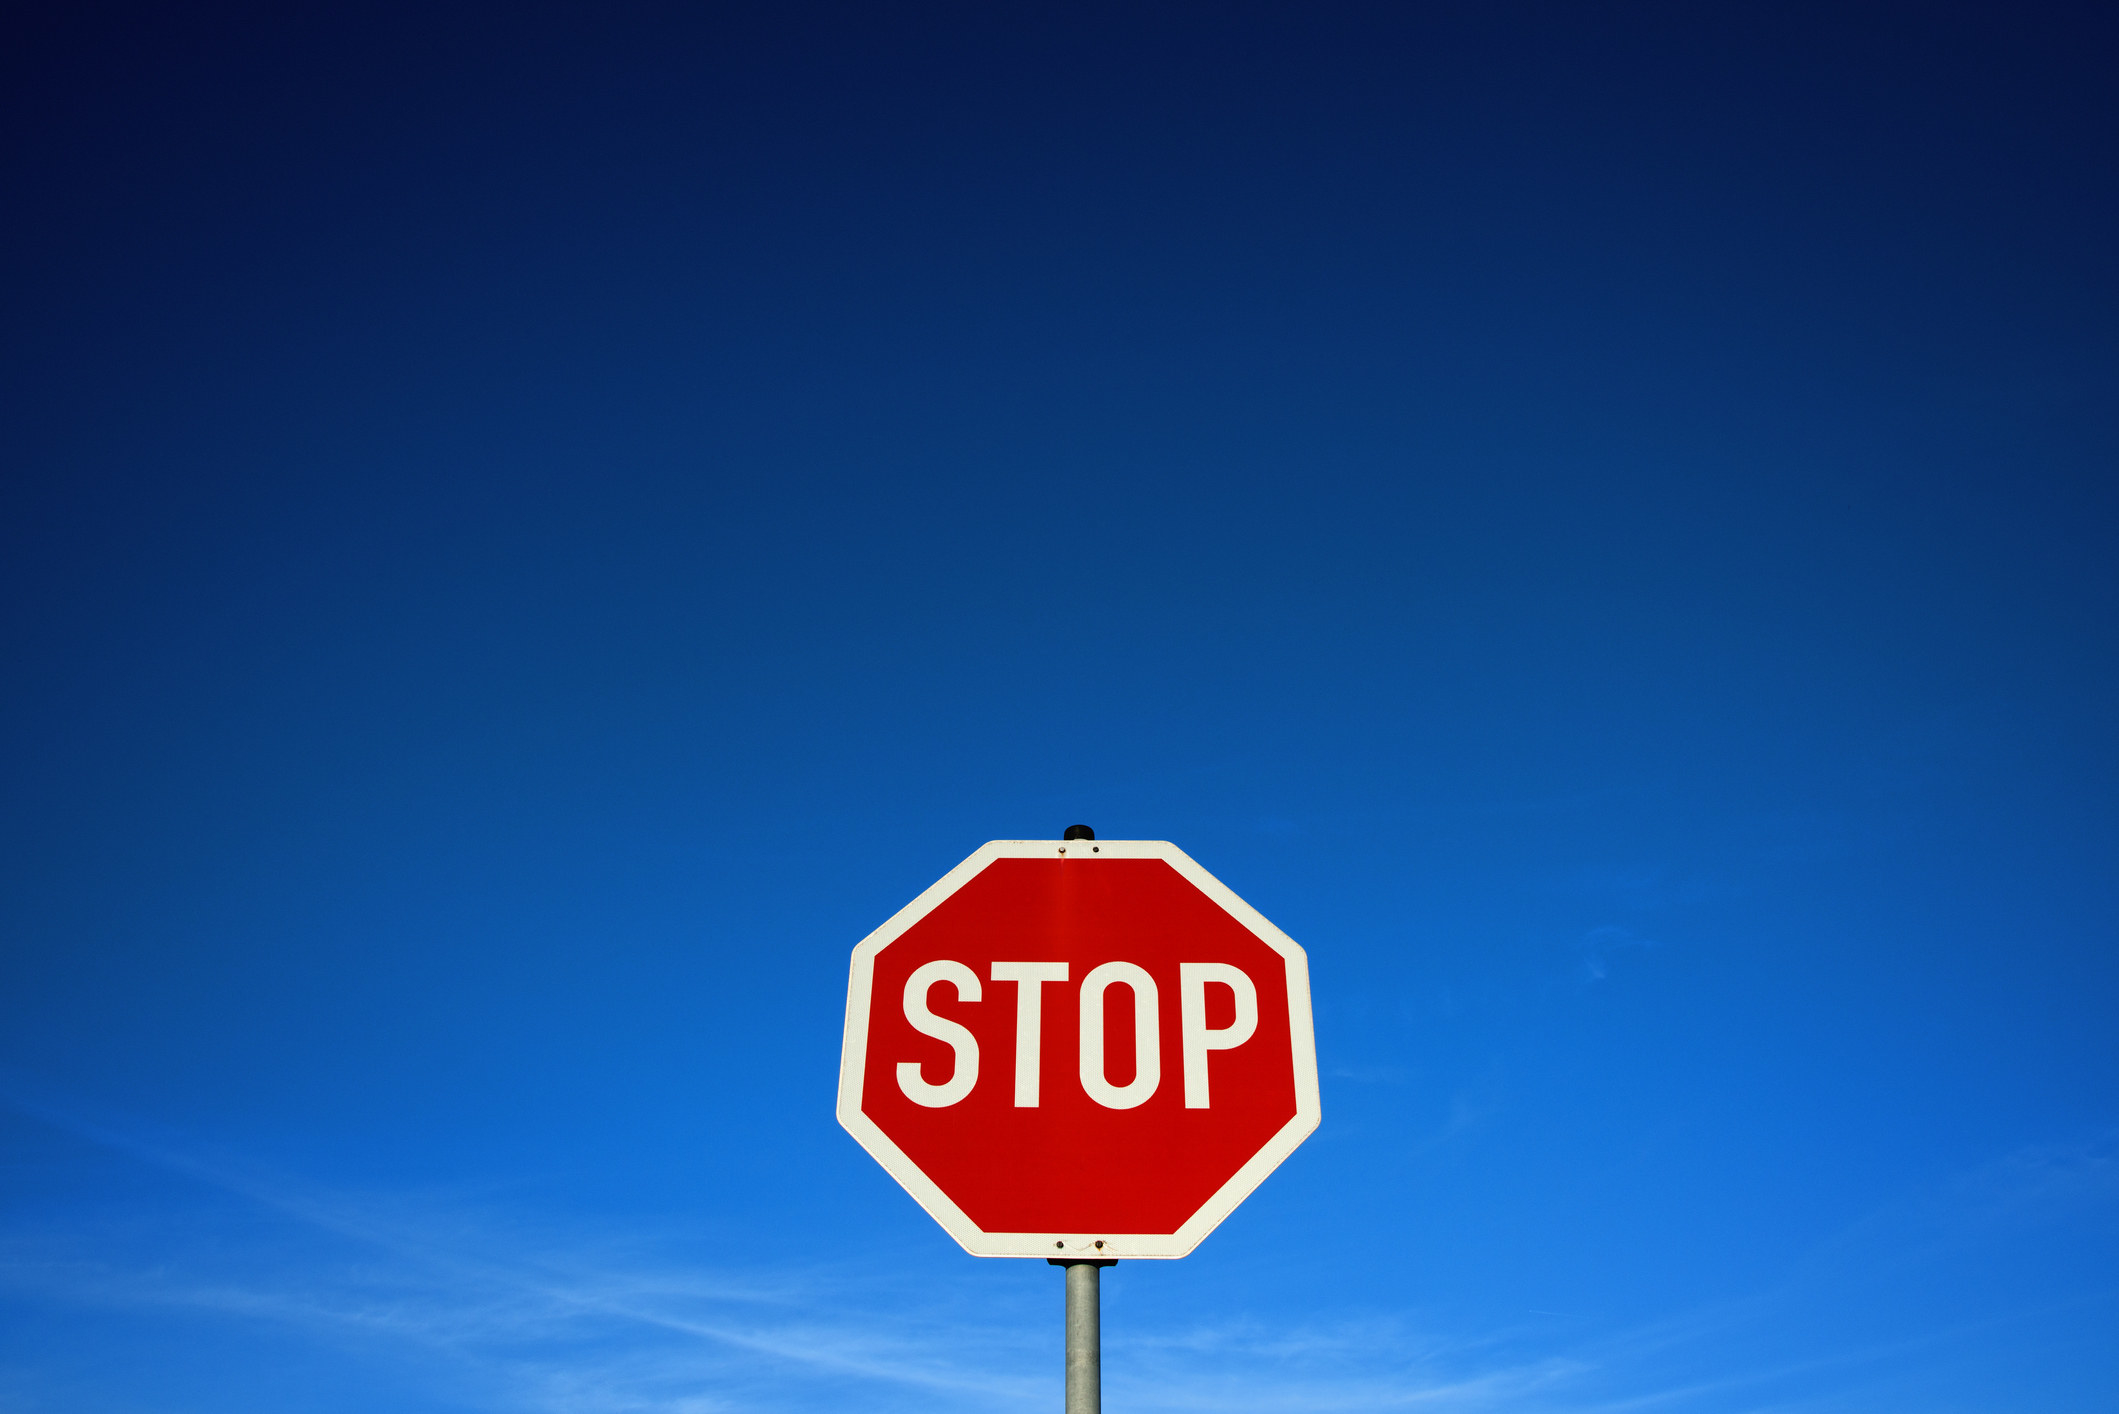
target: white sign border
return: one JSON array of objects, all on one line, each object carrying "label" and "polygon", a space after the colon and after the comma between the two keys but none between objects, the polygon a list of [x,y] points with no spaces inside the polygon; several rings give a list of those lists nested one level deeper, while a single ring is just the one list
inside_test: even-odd
[{"label": "white sign border", "polygon": [[[1319,1126],[1321,1111],[1306,953],[1300,946],[1171,842],[1136,840],[998,840],[983,845],[857,945],[851,960],[837,1107],[838,1123],[970,1254],[987,1257],[1176,1259],[1187,1255]],[[1174,1233],[993,1233],[978,1228],[861,1109],[874,961],[878,954],[998,858],[1056,858],[1092,863],[1107,859],[1161,859],[1284,959],[1297,1114]]]}]

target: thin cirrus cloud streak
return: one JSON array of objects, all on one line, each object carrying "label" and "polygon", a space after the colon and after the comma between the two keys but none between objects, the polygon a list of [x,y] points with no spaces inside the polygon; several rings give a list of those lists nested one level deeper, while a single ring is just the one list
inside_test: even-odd
[{"label": "thin cirrus cloud streak", "polygon": [[[419,1216],[410,1204],[364,1204],[261,1177],[118,1125],[17,1096],[17,1109],[214,1197],[291,1220],[209,1254],[118,1260],[88,1235],[108,1224],[83,1220],[72,1233],[9,1234],[5,1279],[17,1299],[136,1310],[171,1309],[282,1325],[427,1367],[435,1381],[474,1388],[485,1407],[559,1411],[681,1411],[838,1405],[852,1396],[872,1406],[981,1409],[1044,1407],[1056,1374],[1044,1324],[972,1318],[948,1300],[921,1310],[830,1272],[738,1281],[552,1249],[452,1214]],[[1136,1368],[1113,1385],[1140,1408],[1380,1409],[1410,1407],[1471,1410],[1511,1406],[1565,1372],[1559,1363],[1448,1375],[1442,1345],[1374,1325],[1300,1333],[1264,1343],[1243,1327],[1115,1343]],[[1351,1370],[1378,1341],[1406,1363],[1392,1370]],[[1282,1382],[1266,1377],[1273,1364],[1290,1367]],[[1320,1379],[1320,1360],[1344,1371]]]},{"label": "thin cirrus cloud streak", "polygon": [[[18,1297],[128,1308],[184,1308],[348,1336],[377,1337],[454,1359],[491,1385],[503,1406],[560,1409],[677,1409],[697,1407],[698,1389],[807,1375],[821,1384],[894,1387],[986,1405],[1017,1403],[1033,1385],[941,1354],[943,1342],[914,1315],[891,1321],[839,1315],[834,1298],[846,1286],[827,1275],[782,1273],[763,1281],[657,1268],[538,1242],[453,1212],[438,1215],[409,1203],[361,1203],[211,1160],[125,1125],[84,1115],[13,1087],[12,1108],[162,1175],[187,1180],[195,1211],[171,1222],[172,1194],[157,1193],[157,1227],[213,1232],[212,1254],[159,1251],[128,1261],[109,1252],[110,1217],[101,1211],[66,1228],[48,1217],[7,1234],[4,1276]],[[540,1351],[565,1351],[563,1369]],[[948,1347],[963,1350],[962,1332],[952,1331]]]},{"label": "thin cirrus cloud streak", "polygon": [[[555,1414],[697,1414],[726,1409],[844,1407],[1000,1410],[1048,1406],[1057,1372],[1043,1313],[993,1312],[983,1290],[887,1291],[878,1279],[822,1269],[730,1275],[637,1258],[643,1240],[586,1248],[441,1205],[357,1200],[277,1179],[9,1085],[11,1108],[94,1146],[156,1184],[150,1214],[79,1205],[15,1219],[5,1231],[0,1276],[15,1303],[138,1312],[171,1311],[278,1325],[345,1348],[477,1407]],[[1434,1335],[1401,1318],[1358,1317],[1280,1331],[1234,1321],[1185,1329],[1113,1332],[1110,1382],[1115,1403],[1147,1411],[1242,1410],[1311,1414],[1408,1409],[1568,1414],[1868,1407],[1860,1390],[1891,1390],[1897,1372],[1983,1324],[1944,1321],[1824,1343],[1789,1317],[1857,1271],[1927,1263],[2000,1224],[2013,1230],[2056,1212],[2109,1211],[2119,1185],[2111,1135],[2076,1144],[2016,1152],[1904,1211],[1873,1215],[1795,1265],[1780,1287],[1662,1321],[1573,1338],[1540,1321],[1471,1338]],[[2036,1319],[2053,1304],[2030,1303],[2006,1319]],[[2072,1305],[2097,1307],[2109,1294],[2089,1290]]]}]

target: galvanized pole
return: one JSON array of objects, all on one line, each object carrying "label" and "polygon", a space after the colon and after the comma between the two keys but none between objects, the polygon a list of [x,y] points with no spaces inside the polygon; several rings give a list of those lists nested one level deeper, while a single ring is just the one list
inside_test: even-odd
[{"label": "galvanized pole", "polygon": [[1116,1264],[1111,1259],[1093,1260],[1048,1259],[1049,1264],[1065,1268],[1065,1414],[1101,1414],[1100,1303],[1099,1297],[1100,1269]]}]

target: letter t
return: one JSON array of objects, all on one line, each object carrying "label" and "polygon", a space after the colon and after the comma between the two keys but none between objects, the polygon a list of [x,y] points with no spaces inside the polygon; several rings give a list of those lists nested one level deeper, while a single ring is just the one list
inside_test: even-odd
[{"label": "letter t", "polygon": [[1041,1038],[1042,984],[1047,981],[1064,982],[1069,976],[1066,962],[996,962],[991,965],[990,976],[995,982],[1012,981],[1017,984],[1017,1011],[1014,1102],[1015,1107],[1035,1107],[1039,1106]]}]

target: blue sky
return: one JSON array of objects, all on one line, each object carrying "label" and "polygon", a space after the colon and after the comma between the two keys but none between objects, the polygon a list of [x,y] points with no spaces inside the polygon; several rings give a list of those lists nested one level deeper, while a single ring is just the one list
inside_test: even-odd
[{"label": "blue sky", "polygon": [[2079,9],[796,6],[78,10],[8,21],[0,478],[0,1411],[610,1414],[1050,1408],[1059,1396],[1057,1273],[963,1255],[832,1122],[845,961],[854,943],[982,841],[1061,831],[1174,840],[1310,950],[1325,1110],[1319,1132],[1192,1257],[1107,1273],[1105,1346],[1112,1410],[1725,1414],[2106,1410],[2119,1402],[2119,644],[2119,208],[2115,30]]}]

